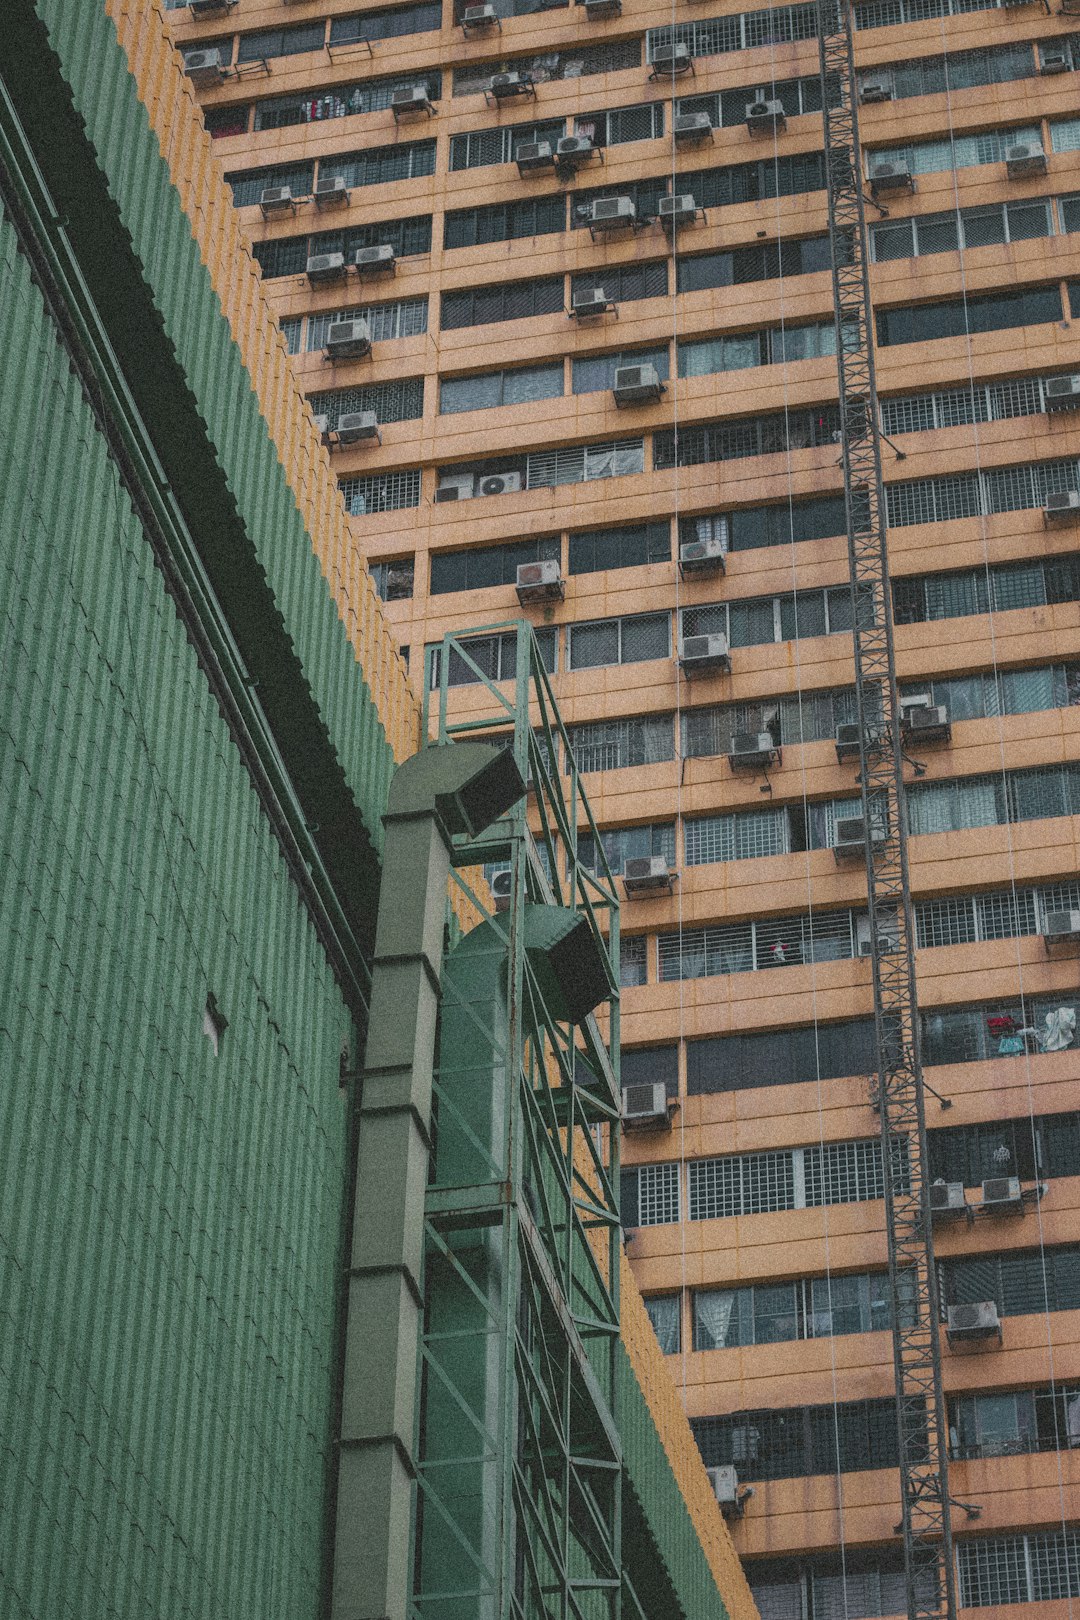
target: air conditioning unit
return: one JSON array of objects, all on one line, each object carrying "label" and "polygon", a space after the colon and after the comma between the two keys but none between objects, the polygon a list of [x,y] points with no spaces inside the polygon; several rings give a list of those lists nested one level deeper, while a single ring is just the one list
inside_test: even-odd
[{"label": "air conditioning unit", "polygon": [[[871,929],[869,916],[858,916],[856,920],[856,942],[858,955],[863,958],[871,956]],[[883,954],[894,954],[898,947],[897,933],[888,931],[886,925],[878,935],[879,951]]]},{"label": "air conditioning unit", "polygon": [[[865,824],[862,816],[840,818],[836,821],[834,851],[836,859],[862,857],[865,847]],[[870,841],[872,850],[880,849],[885,843],[885,831],[880,823],[872,821],[870,829]]]},{"label": "air conditioning unit", "polygon": [[786,116],[782,101],[776,99],[762,99],[746,105],[745,118],[748,131],[751,135],[757,136],[783,132],[786,128]]},{"label": "air conditioning unit", "polygon": [[518,565],[516,572],[516,591],[519,602],[524,605],[535,602],[562,601],[566,592],[558,560],[550,559]]},{"label": "air conditioning unit", "polygon": [[227,13],[236,0],[188,0],[188,7],[190,15],[193,20],[221,13]]},{"label": "air conditioning unit", "polygon": [[332,359],[362,358],[370,353],[371,347],[370,327],[364,319],[352,318],[332,322],[329,327],[326,340],[326,353]]},{"label": "air conditioning unit", "polygon": [[901,728],[904,734],[921,742],[948,741],[951,736],[951,725],[947,707],[940,704],[936,705],[931,702],[930,695],[925,693],[900,698]]},{"label": "air conditioning unit", "polygon": [[379,429],[376,411],[367,410],[358,412],[346,413],[339,416],[337,432],[340,444],[348,444],[379,438]]},{"label": "air conditioning unit", "polygon": [[1024,1207],[1020,1178],[1013,1176],[1003,1176],[984,1180],[982,1184],[982,1199],[980,1208],[983,1212],[992,1214],[1023,1213]]},{"label": "air conditioning unit", "polygon": [[780,753],[769,732],[745,733],[734,733],[727,753],[732,769],[762,769],[775,762],[780,763]]},{"label": "air conditioning unit", "polygon": [[349,203],[350,192],[343,177],[339,175],[318,180],[314,188],[313,196],[317,208],[339,206]]},{"label": "air conditioning unit", "polygon": [[573,170],[582,166],[589,162],[597,150],[592,140],[584,136],[566,136],[558,140],[556,150],[556,159],[560,168],[567,170]]},{"label": "air conditioning unit", "polygon": [[1070,71],[1070,60],[1067,52],[1053,47],[1046,46],[1040,48],[1039,73],[1049,76],[1064,73]]},{"label": "air conditioning unit", "polygon": [[695,198],[689,194],[661,195],[658,204],[658,217],[663,227],[672,227],[693,223],[697,217],[698,209]]},{"label": "air conditioning unit", "polygon": [[395,117],[421,111],[428,113],[434,111],[427,86],[422,83],[399,88],[391,93],[390,107]]},{"label": "air conditioning unit", "polygon": [[643,857],[632,857],[625,860],[623,878],[627,898],[651,893],[671,891],[673,877],[666,857],[661,854]]},{"label": "air conditioning unit", "polygon": [[476,30],[480,31],[497,26],[499,19],[494,6],[489,4],[466,6],[462,15],[462,25],[466,31]]},{"label": "air conditioning unit", "polygon": [[929,1206],[932,1222],[967,1214],[967,1207],[963,1183],[947,1183],[942,1179],[930,1183],[928,1187]]},{"label": "air conditioning unit", "polygon": [[294,207],[294,201],[290,187],[286,186],[264,188],[260,193],[259,206],[265,215],[273,212],[287,210],[292,211]]},{"label": "air conditioning unit", "polygon": [[872,163],[869,168],[869,176],[871,191],[874,196],[914,191],[914,180],[909,166],[905,162],[888,160],[879,160]]},{"label": "air conditioning unit", "polygon": [[513,876],[512,869],[506,868],[492,874],[489,885],[493,901],[493,905],[495,913],[502,913],[509,909],[511,901]]},{"label": "air conditioning unit", "polygon": [[1080,405],[1080,373],[1046,378],[1044,384],[1044,394],[1047,411],[1075,408]]},{"label": "air conditioning unit", "polygon": [[616,405],[620,407],[627,404],[653,402],[659,400],[663,392],[663,386],[655,366],[650,363],[617,367],[614,375],[613,394]]},{"label": "air conditioning unit", "polygon": [[680,571],[684,577],[692,575],[705,577],[719,575],[725,573],[725,562],[722,542],[718,536],[713,535],[703,539],[681,542],[679,553]]},{"label": "air conditioning unit", "polygon": [[539,141],[535,142],[524,142],[519,145],[516,152],[516,163],[521,174],[550,168],[554,160],[553,149],[550,141]]},{"label": "air conditioning unit", "polygon": [[693,70],[693,57],[689,47],[684,43],[671,43],[657,48],[652,57],[652,79],[664,74],[676,75]]},{"label": "air conditioning unit", "polygon": [[512,98],[527,93],[531,88],[531,80],[516,71],[507,71],[493,74],[488,91],[496,100]]},{"label": "air conditioning unit", "polygon": [[690,145],[712,139],[713,125],[708,113],[700,111],[687,114],[678,114],[673,118],[672,131],[676,145]]},{"label": "air conditioning unit", "polygon": [[1040,143],[1022,142],[1006,148],[1005,159],[1007,174],[1010,179],[1016,179],[1047,174],[1047,157]]},{"label": "air conditioning unit", "polygon": [[653,1082],[622,1087],[622,1119],[626,1126],[661,1125],[670,1129],[671,1120],[664,1082]]},{"label": "air conditioning unit", "polygon": [[861,81],[859,88],[859,99],[862,104],[871,104],[892,101],[894,90],[892,78],[887,74],[877,74]]},{"label": "air conditioning unit", "polygon": [[948,1341],[951,1346],[960,1343],[984,1341],[995,1337],[1000,1344],[1002,1337],[1001,1323],[996,1303],[991,1301],[948,1306],[946,1328]]},{"label": "air conditioning unit", "polygon": [[481,475],[477,481],[477,494],[483,496],[492,496],[521,491],[523,483],[522,474],[516,470],[497,474]]},{"label": "air conditioning unit", "polygon": [[576,289],[572,294],[571,313],[578,318],[604,314],[615,307],[605,291],[601,288]]},{"label": "air conditioning unit", "polygon": [[621,15],[622,9],[621,0],[585,0],[584,10],[588,21],[599,20]]},{"label": "air conditioning unit", "polygon": [[837,727],[835,735],[835,744],[838,762],[843,762],[848,759],[858,759],[860,755],[861,729],[857,723],[842,723]]},{"label": "air conditioning unit", "polygon": [[1072,521],[1080,514],[1080,492],[1073,490],[1051,492],[1047,494],[1043,510],[1044,523],[1049,524]]},{"label": "air conditioning unit", "polygon": [[471,472],[441,474],[435,494],[436,504],[473,498],[475,491],[476,475]]},{"label": "air conditioning unit", "polygon": [[188,51],[184,57],[184,71],[194,85],[203,87],[221,84],[225,76],[225,69],[220,50],[213,48]]},{"label": "air conditioning unit", "polygon": [[308,258],[306,264],[306,273],[310,282],[315,283],[340,279],[345,273],[345,262],[343,252],[335,252],[315,255]]},{"label": "air conditioning unit", "polygon": [[1080,942],[1080,910],[1056,910],[1047,912],[1043,932],[1043,939],[1047,946],[1057,943],[1071,943]]},{"label": "air conditioning unit", "polygon": [[333,436],[329,427],[329,418],[327,414],[313,414],[314,424],[319,434],[323,444],[329,447],[332,442]]},{"label": "air conditioning unit", "polygon": [[728,672],[730,668],[730,659],[728,639],[724,633],[686,636],[682,642],[680,658],[681,667],[688,678],[716,671]]},{"label": "air conditioning unit", "polygon": [[388,243],[381,243],[356,250],[353,261],[359,275],[396,273],[396,251],[393,245]]},{"label": "air conditioning unit", "polygon": [[708,1467],[706,1471],[724,1518],[741,1517],[743,1513],[743,1503],[739,1493],[739,1482],[736,1468],[731,1465]]},{"label": "air conditioning unit", "polygon": [[590,204],[585,204],[585,215],[592,230],[608,230],[632,226],[636,219],[636,209],[633,199],[623,196],[596,199]]}]

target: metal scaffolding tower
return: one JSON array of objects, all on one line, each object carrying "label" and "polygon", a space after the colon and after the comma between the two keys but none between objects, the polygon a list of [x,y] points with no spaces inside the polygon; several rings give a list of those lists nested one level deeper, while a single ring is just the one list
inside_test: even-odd
[{"label": "metal scaffolding tower", "polygon": [[947,1463],[947,1434],[940,1362],[939,1313],[926,1174],[927,1156],[906,839],[903,740],[895,668],[869,282],[850,0],[817,0],[845,498],[853,608],[855,679],[860,742],[860,773],[878,1062],[878,1088],[893,1324],[892,1329],[908,1620],[955,1620],[956,1604]]}]

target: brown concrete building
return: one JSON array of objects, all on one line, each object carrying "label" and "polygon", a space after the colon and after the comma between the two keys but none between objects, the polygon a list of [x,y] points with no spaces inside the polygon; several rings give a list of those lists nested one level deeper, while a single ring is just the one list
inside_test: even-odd
[{"label": "brown concrete building", "polygon": [[[862,868],[835,853],[859,790],[836,733],[853,722],[853,666],[814,7],[598,0],[570,7],[495,0],[493,22],[426,0],[358,12],[354,1],[198,3],[175,11],[177,41],[194,59],[204,111],[354,518],[418,683],[424,649],[446,631],[516,617],[518,565],[555,562],[562,595],[532,608],[613,866],[663,856],[674,880],[624,906],[624,1082],[667,1084],[670,1118],[629,1136],[624,1194],[631,1258],[708,1464],[731,1464],[754,1493],[734,1531],[766,1620],[881,1615],[901,1608],[888,1296]],[[935,1231],[945,1305],[993,1303],[1002,1335],[944,1347],[953,1495],[960,1605],[1065,1619],[1080,1591],[1080,1050],[1080,597],[1080,283],[1080,40],[1067,10],[966,0],[864,0],[856,40],[869,213],[898,670],[903,694],[947,713],[911,729],[908,800],[919,997],[929,1102],[930,1162],[945,1216]],[[727,635],[731,670],[686,663],[686,639]],[[693,61],[676,79],[650,65],[674,28]],[[673,237],[659,218],[663,198],[691,194],[698,212]],[[762,733],[769,764],[730,750]],[[497,635],[477,653],[499,674]]]}]

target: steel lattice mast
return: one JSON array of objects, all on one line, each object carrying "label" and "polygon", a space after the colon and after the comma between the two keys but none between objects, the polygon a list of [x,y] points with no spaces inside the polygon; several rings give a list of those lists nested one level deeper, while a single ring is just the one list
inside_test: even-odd
[{"label": "steel lattice mast", "polygon": [[850,0],[817,0],[845,497],[853,605],[855,674],[875,1018],[886,1227],[888,1244],[905,1571],[908,1620],[955,1620],[956,1603],[949,1502],[946,1423],[940,1360],[939,1313],[926,1174],[927,1156],[906,839],[902,741],[895,666],[863,195]]}]

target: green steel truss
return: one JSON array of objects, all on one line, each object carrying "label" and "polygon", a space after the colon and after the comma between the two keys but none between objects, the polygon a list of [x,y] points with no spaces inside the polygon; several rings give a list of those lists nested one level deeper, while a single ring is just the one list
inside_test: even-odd
[{"label": "green steel truss", "polygon": [[[589,871],[577,861],[578,826],[596,830],[532,630],[519,620],[445,638],[438,650],[424,733],[440,741],[495,740],[511,748],[530,795],[473,842],[455,849],[455,880],[485,915],[445,958],[434,1090],[433,1168],[426,1199],[425,1274],[413,1616],[418,1620],[614,1620],[642,1613],[630,1591],[623,1609],[621,1447],[613,1413],[619,1328],[618,899],[606,861]],[[573,913],[579,961],[603,975],[604,1028],[592,1013],[573,1023],[581,966],[555,938]],[[514,639],[514,679],[500,684],[487,675],[468,645],[477,634]],[[478,873],[483,864],[509,869],[509,892],[494,905]],[[451,681],[467,686],[468,720],[450,719]]]}]

